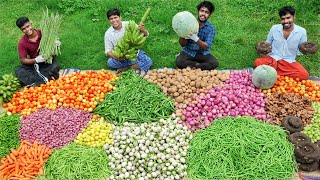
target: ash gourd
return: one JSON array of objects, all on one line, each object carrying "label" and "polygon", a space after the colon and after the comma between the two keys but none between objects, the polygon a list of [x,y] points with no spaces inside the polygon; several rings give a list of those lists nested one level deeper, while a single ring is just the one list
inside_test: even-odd
[{"label": "ash gourd", "polygon": [[267,65],[261,65],[257,67],[256,67],[253,72],[252,75],[252,82],[255,86],[256,87],[260,89],[269,89],[273,87],[276,82],[277,78],[277,74],[276,70],[272,67]]}]

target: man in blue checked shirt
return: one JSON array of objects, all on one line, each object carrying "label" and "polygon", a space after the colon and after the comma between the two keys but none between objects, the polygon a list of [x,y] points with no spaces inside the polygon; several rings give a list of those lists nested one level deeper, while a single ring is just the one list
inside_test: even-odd
[{"label": "man in blue checked shirt", "polygon": [[202,1],[197,7],[198,12],[199,30],[198,34],[192,34],[184,38],[180,38],[179,41],[180,45],[183,47],[181,53],[177,56],[176,60],[176,64],[177,68],[184,68],[188,67],[195,68],[199,68],[202,70],[211,70],[217,68],[219,64],[218,60],[210,53],[210,48],[214,39],[216,31],[215,27],[207,20],[215,9],[214,4],[208,1]]}]

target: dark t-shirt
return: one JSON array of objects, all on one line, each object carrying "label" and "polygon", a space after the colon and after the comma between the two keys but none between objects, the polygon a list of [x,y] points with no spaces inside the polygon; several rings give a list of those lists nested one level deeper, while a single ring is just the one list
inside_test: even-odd
[{"label": "dark t-shirt", "polygon": [[29,58],[32,59],[38,56],[39,54],[38,48],[40,43],[41,37],[42,37],[41,30],[36,30],[36,31],[38,34],[38,38],[36,42],[31,42],[25,34],[20,40],[18,44],[18,49],[19,57],[26,58],[29,54]]}]

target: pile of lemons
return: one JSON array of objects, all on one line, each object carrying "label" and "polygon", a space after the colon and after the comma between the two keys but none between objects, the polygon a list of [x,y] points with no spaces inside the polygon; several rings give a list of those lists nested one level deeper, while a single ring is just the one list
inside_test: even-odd
[{"label": "pile of lemons", "polygon": [[112,124],[106,122],[103,117],[99,118],[94,118],[88,122],[88,126],[89,127],[82,129],[81,133],[79,133],[75,140],[76,143],[87,146],[94,147],[102,147],[106,144],[110,144],[113,142],[112,135]]}]

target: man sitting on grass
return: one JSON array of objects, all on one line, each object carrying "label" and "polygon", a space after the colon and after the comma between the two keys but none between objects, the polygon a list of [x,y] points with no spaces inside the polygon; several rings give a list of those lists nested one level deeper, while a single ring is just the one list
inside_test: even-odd
[{"label": "man sitting on grass", "polygon": [[[140,69],[144,71],[148,71],[150,68],[152,64],[152,60],[146,55],[144,51],[140,50],[138,51],[138,55],[134,62],[127,59],[121,58],[117,58],[112,52],[112,51],[115,47],[116,46],[118,41],[124,36],[126,26],[130,22],[126,21],[121,22],[121,17],[120,12],[118,9],[114,8],[109,10],[108,10],[106,14],[110,24],[112,25],[105,33],[104,42],[105,40],[105,52],[108,57],[110,57],[107,62],[107,65],[112,68],[116,68],[117,69],[117,73],[119,73],[126,70],[130,67],[134,69]],[[148,31],[144,29],[144,24],[140,24],[138,27],[140,31],[140,32],[144,34],[144,36],[148,36]]]},{"label": "man sitting on grass", "polygon": [[307,71],[300,63],[296,61],[296,56],[299,55],[306,54],[315,53],[314,47],[310,49],[313,52],[301,52],[304,48],[307,42],[307,34],[305,29],[293,23],[296,17],[294,8],[290,6],[285,6],[279,10],[279,17],[280,15],[281,24],[273,25],[268,35],[267,39],[265,43],[271,45],[269,49],[268,55],[259,58],[255,60],[254,65],[255,67],[263,64],[271,66],[275,68],[278,74],[278,75],[287,76],[294,78],[298,78],[302,80],[308,79],[309,75]]},{"label": "man sitting on grass", "polygon": [[199,68],[202,70],[211,70],[217,68],[219,64],[218,60],[210,53],[210,49],[215,36],[216,28],[207,20],[215,9],[214,5],[208,1],[202,1],[197,7],[198,11],[199,31],[197,34],[192,34],[185,38],[180,38],[179,41],[180,44],[183,48],[181,52],[176,59],[176,64],[177,68],[184,68],[188,67],[195,68]]},{"label": "man sitting on grass", "polygon": [[[41,30],[35,29],[32,24],[27,17],[20,17],[16,22],[17,27],[25,34],[20,40],[18,44],[18,52],[20,60],[22,65],[17,68],[15,72],[18,79],[19,79],[22,86],[37,86],[41,84],[46,83],[50,80],[59,78],[59,71],[60,69],[57,61],[55,57],[53,57],[52,65],[45,63],[46,60],[41,56],[39,50],[38,50],[42,35]],[[56,41],[56,45],[60,47],[60,41]]]}]

